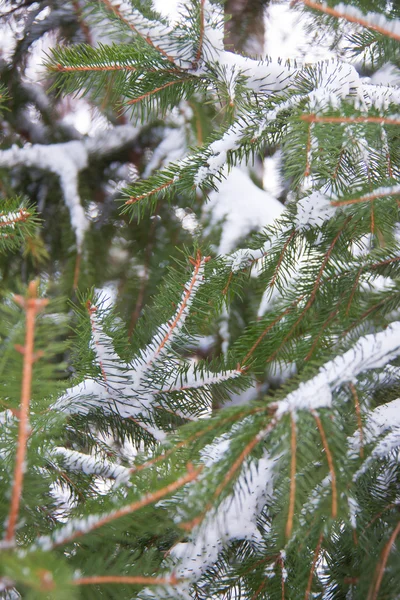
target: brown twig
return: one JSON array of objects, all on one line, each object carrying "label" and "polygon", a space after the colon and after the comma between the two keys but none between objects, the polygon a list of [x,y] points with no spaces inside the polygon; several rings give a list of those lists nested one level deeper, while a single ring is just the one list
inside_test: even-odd
[{"label": "brown twig", "polygon": [[174,177],[163,184],[154,189],[144,193],[142,195],[135,197],[130,197],[130,199],[125,202],[125,205],[128,205],[136,203],[143,199],[152,195],[174,184],[176,180]]},{"label": "brown twig", "polygon": [[351,14],[342,13],[339,11],[324,4],[320,4],[311,0],[295,0],[296,2],[301,1],[305,5],[310,8],[317,10],[323,13],[336,18],[341,18],[365,28],[371,29],[375,31],[398,41],[400,41],[400,35],[397,34],[389,30],[384,27],[374,24],[369,23],[367,20],[350,15]]},{"label": "brown twig", "polygon": [[196,69],[200,60],[202,54],[204,35],[204,6],[205,0],[200,0],[200,16],[199,14],[200,19],[199,28],[200,26],[199,39],[199,43],[196,54],[194,63],[192,64],[192,68]]},{"label": "brown twig", "polygon": [[400,119],[392,119],[384,117],[371,117],[373,116],[365,117],[324,117],[318,116],[314,114],[308,114],[306,115],[301,115],[300,119],[306,122],[313,123],[339,123],[337,124],[346,123],[372,123],[392,125],[400,125]]},{"label": "brown twig", "polygon": [[168,330],[167,332],[161,341],[157,349],[155,350],[153,360],[154,360],[161,351],[170,338],[172,333],[179,323],[184,312],[187,306],[188,302],[191,297],[193,289],[197,281],[200,268],[202,263],[207,261],[211,258],[209,257],[202,258],[199,250],[195,259],[193,259],[192,263],[194,267],[193,275],[189,284],[185,290],[184,296],[179,309],[172,323],[168,324]]},{"label": "brown twig", "polygon": [[192,78],[187,78],[185,79],[180,79],[169,82],[165,84],[147,92],[143,94],[142,95],[130,100],[125,103],[127,105],[131,105],[136,103],[142,100],[163,90],[169,87],[185,81],[190,81],[191,79]]},{"label": "brown twig", "polygon": [[192,464],[188,464],[187,470],[187,474],[153,493],[146,495],[139,500],[123,507],[104,516],[89,526],[85,531],[79,530],[72,533],[68,536],[57,541],[53,544],[53,548],[69,543],[86,534],[94,531],[118,519],[133,513],[144,507],[154,503],[182,487],[188,483],[195,480],[201,472],[202,467],[193,468]]},{"label": "brown twig", "polygon": [[114,584],[137,585],[175,585],[181,581],[174,574],[169,577],[157,577],[135,576],[126,576],[110,575],[108,576],[96,576],[84,577],[73,580],[72,583],[77,586],[84,585],[94,585],[116,583]]},{"label": "brown twig", "polygon": [[400,196],[400,191],[388,191],[390,192],[379,193],[375,193],[367,194],[358,198],[355,198],[347,200],[335,201],[331,201],[331,205],[337,207],[354,204],[364,202],[372,202],[377,199],[386,197],[391,196]]},{"label": "brown twig", "polygon": [[118,6],[113,4],[108,0],[102,0],[108,10],[112,12],[133,31],[149,44],[153,48],[159,52],[170,62],[175,63],[173,57],[171,56],[158,46],[152,41],[149,35],[146,36],[141,33],[133,23],[125,19]]},{"label": "brown twig", "polygon": [[355,385],[352,383],[350,383],[349,386],[354,399],[358,427],[360,439],[360,446],[359,453],[361,458],[364,458],[363,436],[363,432],[361,414],[359,399]]},{"label": "brown twig", "polygon": [[367,600],[377,600],[378,598],[379,591],[384,574],[385,569],[390,552],[398,534],[400,533],[400,520],[396,526],[391,535],[388,541],[385,545],[382,551],[380,560],[377,565],[375,572],[373,583],[371,585],[368,595]]},{"label": "brown twig", "polygon": [[297,443],[296,436],[296,424],[294,419],[293,414],[290,415],[291,421],[291,458],[290,481],[290,491],[289,506],[288,517],[286,527],[286,538],[289,539],[291,535],[293,524],[294,510],[295,506],[296,484],[296,447]]},{"label": "brown twig", "polygon": [[321,438],[326,455],[329,468],[331,476],[332,500],[332,504],[331,515],[334,520],[337,515],[337,496],[336,479],[336,475],[334,467],[332,455],[329,447],[324,429],[321,420],[316,412],[312,410],[312,413],[316,422]]},{"label": "brown twig", "polygon": [[316,565],[320,551],[322,542],[323,540],[323,533],[321,533],[319,537],[318,543],[316,548],[314,554],[313,560],[310,572],[307,586],[304,598],[304,600],[309,600],[310,595],[312,587],[312,583]]},{"label": "brown twig", "polygon": [[19,424],[15,465],[10,507],[6,534],[5,539],[8,542],[13,542],[18,518],[23,486],[27,445],[29,434],[29,408],[31,395],[32,373],[34,363],[40,355],[34,353],[34,344],[35,320],[37,313],[41,311],[48,303],[48,299],[37,299],[37,290],[38,284],[35,280],[29,284],[28,291],[28,295],[26,299],[18,295],[14,295],[14,301],[18,303],[26,312],[26,330],[25,345],[19,349],[24,358],[20,406],[19,411]]}]

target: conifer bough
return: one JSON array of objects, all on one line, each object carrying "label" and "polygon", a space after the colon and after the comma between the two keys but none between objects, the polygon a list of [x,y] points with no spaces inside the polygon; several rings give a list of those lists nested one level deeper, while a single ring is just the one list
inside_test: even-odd
[{"label": "conifer bough", "polygon": [[[400,13],[394,3],[374,2],[375,12],[337,2],[293,1],[291,10],[304,10],[329,34],[344,31],[349,48],[336,60],[308,63],[244,57],[227,50],[224,44],[224,14],[218,2],[187,0],[181,18],[171,24],[140,2],[102,0],[94,6],[82,2],[81,20],[95,29],[92,7],[117,37],[118,44],[60,46],[46,61],[56,88],[66,93],[87,93],[95,102],[109,89],[109,97],[146,125],[176,109],[196,120],[192,106],[211,105],[214,132],[196,148],[183,144],[170,163],[167,137],[158,145],[143,177],[125,187],[123,212],[135,222],[170,203],[182,210],[192,201],[193,211],[210,194],[212,207],[210,220],[203,231],[195,226],[196,249],[165,281],[152,312],[145,313],[134,328],[130,345],[120,317],[92,292],[81,297],[77,341],[80,369],[74,379],[44,393],[32,393],[31,431],[26,430],[33,356],[32,313],[27,321],[23,371],[12,351],[15,335],[22,333],[17,316],[4,306],[11,332],[2,342],[3,365],[12,365],[13,381],[23,381],[21,406],[16,408],[11,388],[5,388],[0,451],[2,486],[13,491],[0,505],[6,520],[0,559],[0,587],[4,597],[183,599],[323,599],[396,600],[400,586],[399,553],[400,352],[399,115],[400,90],[395,82],[380,84],[360,74],[361,66],[400,64]],[[219,220],[222,202],[234,198],[234,182],[242,182],[244,195],[255,187],[245,167],[257,154],[278,149],[288,190],[284,207],[279,207],[260,233],[246,242],[234,219]],[[95,139],[73,142],[84,157],[80,166],[69,155],[69,143],[0,150],[0,165],[12,168],[24,161],[59,175],[82,257],[91,228],[78,197],[78,174],[92,152],[101,152]],[[212,360],[199,360],[190,354],[202,334],[219,322],[221,349]],[[14,206],[0,215],[0,232],[21,228],[31,208]],[[124,141],[140,136],[140,128],[120,126]],[[215,257],[199,250],[206,231]],[[248,216],[247,234],[263,211]],[[119,147],[115,128],[109,144]],[[48,495],[42,511],[38,493]],[[67,502],[55,502],[67,488]],[[74,162],[70,180],[65,169]],[[14,475],[9,466],[17,455]]]}]

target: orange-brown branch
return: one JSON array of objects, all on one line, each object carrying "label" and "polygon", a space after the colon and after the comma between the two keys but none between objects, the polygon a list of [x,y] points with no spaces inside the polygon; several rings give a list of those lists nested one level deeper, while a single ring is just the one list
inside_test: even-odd
[{"label": "orange-brown branch", "polygon": [[305,297],[302,295],[293,303],[272,321],[264,330],[250,349],[244,358],[241,364],[245,365],[248,360],[252,355],[267,333],[280,321]]},{"label": "orange-brown branch", "polygon": [[62,65],[59,63],[49,69],[54,70],[61,72],[92,72],[125,71],[137,71],[136,67],[128,65],[117,65],[119,64],[111,65],[103,65],[99,66],[89,65],[78,65],[74,66]]},{"label": "orange-brown branch", "polygon": [[24,357],[21,396],[19,412],[19,424],[15,465],[10,507],[7,528],[5,539],[10,543],[14,540],[22,493],[25,465],[27,445],[29,434],[29,409],[31,394],[32,375],[33,365],[36,359],[34,348],[35,319],[38,312],[48,304],[48,299],[37,299],[37,282],[33,281],[29,284],[28,293],[28,297],[25,299],[20,296],[14,296],[14,300],[26,311],[26,329],[25,344],[22,351]]},{"label": "orange-brown branch", "polygon": [[145,496],[139,500],[108,514],[101,518],[84,531],[78,530],[73,533],[69,536],[59,541],[54,543],[53,547],[55,547],[69,543],[80,537],[116,520],[139,510],[144,507],[154,503],[167,496],[197,478],[203,468],[201,467],[194,469],[192,465],[188,465],[188,469],[187,474],[170,484],[151,494]]},{"label": "orange-brown branch", "polygon": [[197,50],[193,67],[196,68],[201,57],[203,48],[204,32],[204,6],[205,0],[200,0],[200,23],[199,42]]},{"label": "orange-brown branch", "polygon": [[133,31],[149,44],[152,47],[159,52],[169,61],[173,63],[175,62],[173,58],[161,48],[155,44],[152,40],[149,35],[146,36],[141,33],[133,23],[125,19],[123,15],[117,6],[112,4],[109,0],[102,0],[106,7],[110,11],[129,27]]},{"label": "orange-brown branch", "polygon": [[337,515],[337,494],[336,479],[336,475],[334,467],[332,455],[329,447],[324,429],[321,421],[317,413],[313,411],[312,413],[315,419],[321,438],[326,455],[329,468],[331,476],[332,500],[332,504],[331,515],[334,520]]},{"label": "orange-brown branch", "polygon": [[379,563],[377,565],[375,573],[374,580],[371,586],[369,591],[367,600],[377,600],[381,584],[384,574],[387,561],[393,545],[397,537],[400,532],[400,520],[396,526],[391,535],[388,541],[385,545],[382,551]]},{"label": "orange-brown branch", "polygon": [[308,177],[310,175],[311,169],[311,159],[310,155],[311,155],[312,142],[311,138],[312,126],[312,122],[310,122],[308,129],[308,134],[306,150],[306,165],[304,175],[304,177]]},{"label": "orange-brown branch", "polygon": [[300,0],[303,4],[312,9],[317,10],[323,13],[336,18],[341,18],[349,22],[354,23],[362,27],[366,28],[371,29],[379,33],[396,40],[400,42],[400,35],[393,32],[384,27],[374,24],[369,23],[366,19],[356,17],[339,11],[335,9],[325,5],[320,4],[311,0]]},{"label": "orange-brown branch", "polygon": [[198,251],[196,259],[193,262],[194,270],[193,275],[188,287],[185,289],[185,293],[179,309],[173,321],[169,326],[168,331],[160,343],[154,354],[154,358],[159,354],[167,342],[180,321],[183,314],[187,306],[188,301],[191,297],[193,289],[197,281],[198,276],[201,265],[203,261],[206,262],[211,258],[209,257],[202,259],[200,252]]},{"label": "orange-brown branch", "polygon": [[400,125],[400,119],[393,119],[385,117],[375,117],[371,116],[361,117],[339,117],[329,116],[325,117],[319,116],[315,114],[306,114],[300,116],[300,119],[306,122],[311,123],[336,123],[340,124],[345,123],[373,123],[391,125]]},{"label": "orange-brown branch", "polygon": [[147,192],[146,192],[139,196],[135,197],[130,197],[130,199],[124,203],[126,204],[124,205],[128,205],[139,202],[143,199],[161,191],[166,188],[170,186],[175,182],[175,178],[173,178],[156,188]]},{"label": "orange-brown branch", "polygon": [[311,592],[313,579],[316,565],[319,555],[320,552],[323,539],[323,534],[321,533],[319,537],[318,543],[316,548],[314,554],[313,560],[310,572],[307,586],[304,598],[304,600],[309,600],[309,599]]},{"label": "orange-brown branch", "polygon": [[286,538],[289,539],[291,535],[293,524],[294,510],[295,506],[296,484],[296,448],[297,444],[296,435],[296,424],[294,419],[293,414],[290,415],[291,421],[291,458],[290,481],[290,489],[289,506],[288,517],[286,527]]},{"label": "orange-brown branch", "polygon": [[331,201],[331,205],[339,207],[342,206],[354,204],[364,202],[372,202],[377,199],[390,196],[400,196],[400,191],[390,191],[392,192],[375,193],[367,194],[358,198],[348,199],[350,200],[335,201]]},{"label": "orange-brown branch", "polygon": [[176,585],[180,581],[174,574],[169,577],[156,577],[134,576],[120,576],[116,575],[114,576],[110,575],[108,576],[96,576],[84,577],[73,580],[73,584],[78,586],[83,585],[115,584],[134,585]]},{"label": "orange-brown branch", "polygon": [[271,280],[269,287],[272,288],[275,284],[279,270],[283,260],[284,256],[289,245],[297,233],[295,228],[291,233],[289,237],[286,241],[281,252]]},{"label": "orange-brown branch", "polygon": [[32,214],[22,208],[17,211],[14,211],[19,215],[14,218],[10,219],[4,219],[5,216],[10,214],[10,212],[6,213],[2,212],[1,214],[0,212],[0,227],[5,227],[16,224],[16,223],[21,222],[26,222],[27,220],[31,215]]},{"label": "orange-brown branch", "polygon": [[364,440],[361,414],[360,405],[357,391],[355,386],[352,382],[349,385],[354,400],[357,419],[357,423],[359,432],[360,440],[360,445],[359,454],[362,459],[364,456],[363,438]]},{"label": "orange-brown branch", "polygon": [[[254,437],[245,447],[229,469],[222,481],[217,487],[213,495],[213,500],[217,500],[222,492],[232,479],[245,460],[256,446],[261,442],[276,424],[276,419],[272,419],[267,428]],[[203,512],[189,522],[180,523],[180,527],[186,531],[190,531],[195,527],[201,523],[205,516],[214,506],[213,502],[209,502]]]},{"label": "orange-brown branch", "polygon": [[189,81],[188,77],[185,79],[180,79],[169,82],[165,84],[147,92],[138,97],[133,99],[126,102],[127,105],[131,105],[136,103],[169,87],[185,81]]},{"label": "orange-brown branch", "polygon": [[271,362],[291,336],[293,332],[301,321],[306,313],[312,305],[315,299],[318,290],[321,283],[321,279],[326,266],[337,242],[342,233],[344,228],[349,222],[350,218],[348,218],[345,222],[343,226],[338,232],[329,247],[325,255],[318,273],[313,289],[307,302],[304,308],[296,321],[290,330],[283,339],[281,343],[274,353],[268,357],[267,362]]}]

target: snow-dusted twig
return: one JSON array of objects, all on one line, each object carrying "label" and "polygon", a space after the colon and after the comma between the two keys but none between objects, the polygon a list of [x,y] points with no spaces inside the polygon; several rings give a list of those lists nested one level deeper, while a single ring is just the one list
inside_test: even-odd
[{"label": "snow-dusted twig", "polygon": [[49,171],[58,175],[64,199],[70,213],[71,224],[75,234],[78,253],[81,252],[85,233],[90,225],[83,209],[78,189],[79,172],[87,167],[91,159],[98,158],[116,151],[132,143],[137,137],[139,130],[131,125],[120,125],[92,137],[87,137],[81,140],[74,140],[66,143],[43,145],[37,144],[20,147],[14,145],[11,149],[0,150],[0,167],[33,167]]}]

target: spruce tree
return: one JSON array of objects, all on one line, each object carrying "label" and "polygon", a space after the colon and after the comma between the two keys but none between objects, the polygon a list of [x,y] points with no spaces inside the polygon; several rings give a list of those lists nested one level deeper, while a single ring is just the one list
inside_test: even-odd
[{"label": "spruce tree", "polygon": [[[186,0],[179,21],[169,22],[142,0],[104,0],[51,6],[39,20],[36,15],[3,74],[1,97],[9,127],[3,137],[0,162],[4,179],[0,220],[2,278],[0,451],[2,538],[0,545],[0,587],[3,598],[194,598],[395,600],[400,586],[399,551],[400,342],[399,241],[399,89],[395,82],[400,64],[400,8],[386,1],[344,3],[297,0],[291,10],[306,10],[317,36],[329,36],[338,58],[314,63],[249,56],[245,46],[229,50],[223,5],[207,0]],[[109,129],[91,136],[76,136],[50,116],[58,111],[35,91],[40,123],[24,141],[18,116],[27,104],[16,90],[23,87],[21,51],[55,22],[71,41],[50,50],[46,59],[48,94],[85,95],[108,115]],[[258,157],[278,153],[284,181],[283,205],[263,189],[254,166]],[[118,282],[118,300],[111,306],[102,287],[108,281]],[[40,202],[44,176],[55,199]],[[96,190],[104,188],[100,199],[89,190],[92,177]],[[134,177],[125,167],[132,158]]]}]

